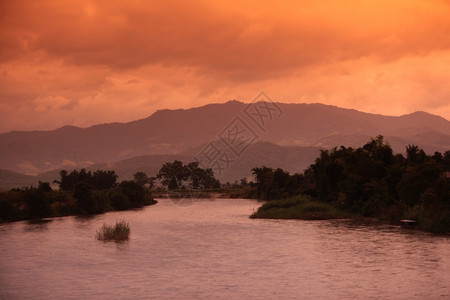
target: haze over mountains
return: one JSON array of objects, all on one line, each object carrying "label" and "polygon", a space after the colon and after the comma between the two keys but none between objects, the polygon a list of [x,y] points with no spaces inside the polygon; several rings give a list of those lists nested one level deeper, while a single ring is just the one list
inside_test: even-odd
[{"label": "haze over mountains", "polygon": [[[0,169],[6,170],[28,175],[35,175],[54,170],[79,168],[89,166],[93,169],[114,169],[122,177],[128,177],[138,171],[150,171],[160,166],[162,162],[178,159],[190,161],[210,142],[219,140],[224,131],[238,118],[253,134],[253,144],[243,152],[224,174],[220,174],[219,178],[229,181],[249,175],[252,167],[264,164],[273,167],[281,167],[293,172],[300,172],[310,164],[319,153],[319,148],[329,148],[342,145],[355,147],[360,146],[376,135],[382,134],[396,152],[404,153],[405,145],[416,144],[430,154],[436,151],[444,152],[450,149],[450,122],[441,117],[423,112],[418,112],[397,117],[372,114],[320,104],[292,104],[276,103],[273,117],[263,120],[265,126],[260,126],[245,113],[249,105],[235,100],[220,104],[212,104],[201,107],[184,110],[160,110],[147,118],[127,123],[102,124],[86,128],[67,126],[51,131],[12,132],[0,134]],[[11,173],[0,171],[0,182],[11,177]],[[266,111],[266,116],[271,113]]]}]

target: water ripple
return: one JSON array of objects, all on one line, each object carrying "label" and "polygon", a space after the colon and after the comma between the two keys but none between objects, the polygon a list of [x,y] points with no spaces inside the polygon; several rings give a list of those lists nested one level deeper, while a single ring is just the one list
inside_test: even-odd
[{"label": "water ripple", "polygon": [[[343,220],[317,221],[283,220],[256,220],[247,218],[258,204],[255,200],[219,199],[212,201],[200,201],[188,209],[178,209],[162,198],[158,204],[139,211],[114,212],[87,219],[68,217],[40,224],[21,222],[0,225],[0,299],[144,299],[148,298],[169,299],[179,298],[190,299],[315,299],[319,298],[334,299],[449,299],[450,239],[375,222],[365,223]],[[95,240],[95,233],[104,222],[112,223],[119,219],[129,220],[132,238],[126,243],[106,243]]]}]

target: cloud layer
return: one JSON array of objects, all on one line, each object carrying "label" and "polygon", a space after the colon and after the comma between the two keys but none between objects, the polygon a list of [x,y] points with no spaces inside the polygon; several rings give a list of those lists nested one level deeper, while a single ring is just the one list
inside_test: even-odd
[{"label": "cloud layer", "polygon": [[148,116],[158,108],[184,108],[233,99],[251,101],[262,89],[278,102],[319,102],[384,114],[401,114],[423,110],[450,118],[450,68],[450,60],[450,1],[340,1],[286,1],[281,4],[276,1],[229,1],[225,4],[220,1],[84,1],[17,1],[0,1],[0,132],[12,130],[51,129],[67,124],[86,126],[102,122],[127,121]]}]

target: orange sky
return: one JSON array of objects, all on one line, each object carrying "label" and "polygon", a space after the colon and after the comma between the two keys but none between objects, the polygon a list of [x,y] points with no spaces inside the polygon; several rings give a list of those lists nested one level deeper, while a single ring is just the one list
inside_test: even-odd
[{"label": "orange sky", "polygon": [[145,117],[162,108],[186,108],[233,99],[250,102],[260,91],[264,91],[274,100],[282,102],[317,102],[377,113],[396,115],[422,110],[450,118],[450,1],[332,0],[298,1],[194,1],[58,1],[0,0],[0,132],[15,130],[52,129],[68,124],[82,127],[104,122],[127,121]]}]

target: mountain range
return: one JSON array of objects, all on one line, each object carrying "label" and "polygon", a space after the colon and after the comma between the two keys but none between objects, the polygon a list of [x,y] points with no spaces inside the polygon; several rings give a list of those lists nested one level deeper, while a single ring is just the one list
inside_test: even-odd
[{"label": "mountain range", "polygon": [[[127,123],[114,123],[97,125],[87,128],[67,126],[51,131],[16,131],[0,134],[0,187],[9,187],[40,178],[57,179],[58,170],[86,167],[90,169],[113,169],[123,178],[130,178],[136,171],[145,171],[152,176],[164,162],[179,159],[185,162],[194,161],[210,144],[219,145],[233,158],[228,168],[218,176],[224,182],[250,176],[252,167],[263,165],[282,168],[292,172],[301,172],[318,157],[319,149],[328,149],[340,145],[358,147],[379,134],[383,135],[395,152],[404,153],[406,144],[416,144],[427,153],[444,152],[450,149],[450,122],[442,117],[423,112],[417,112],[401,116],[388,116],[373,114],[321,104],[293,104],[260,102],[248,104],[233,100],[222,104],[212,104],[184,110],[159,110],[147,118]],[[228,143],[234,138],[242,142],[238,150]]]}]

